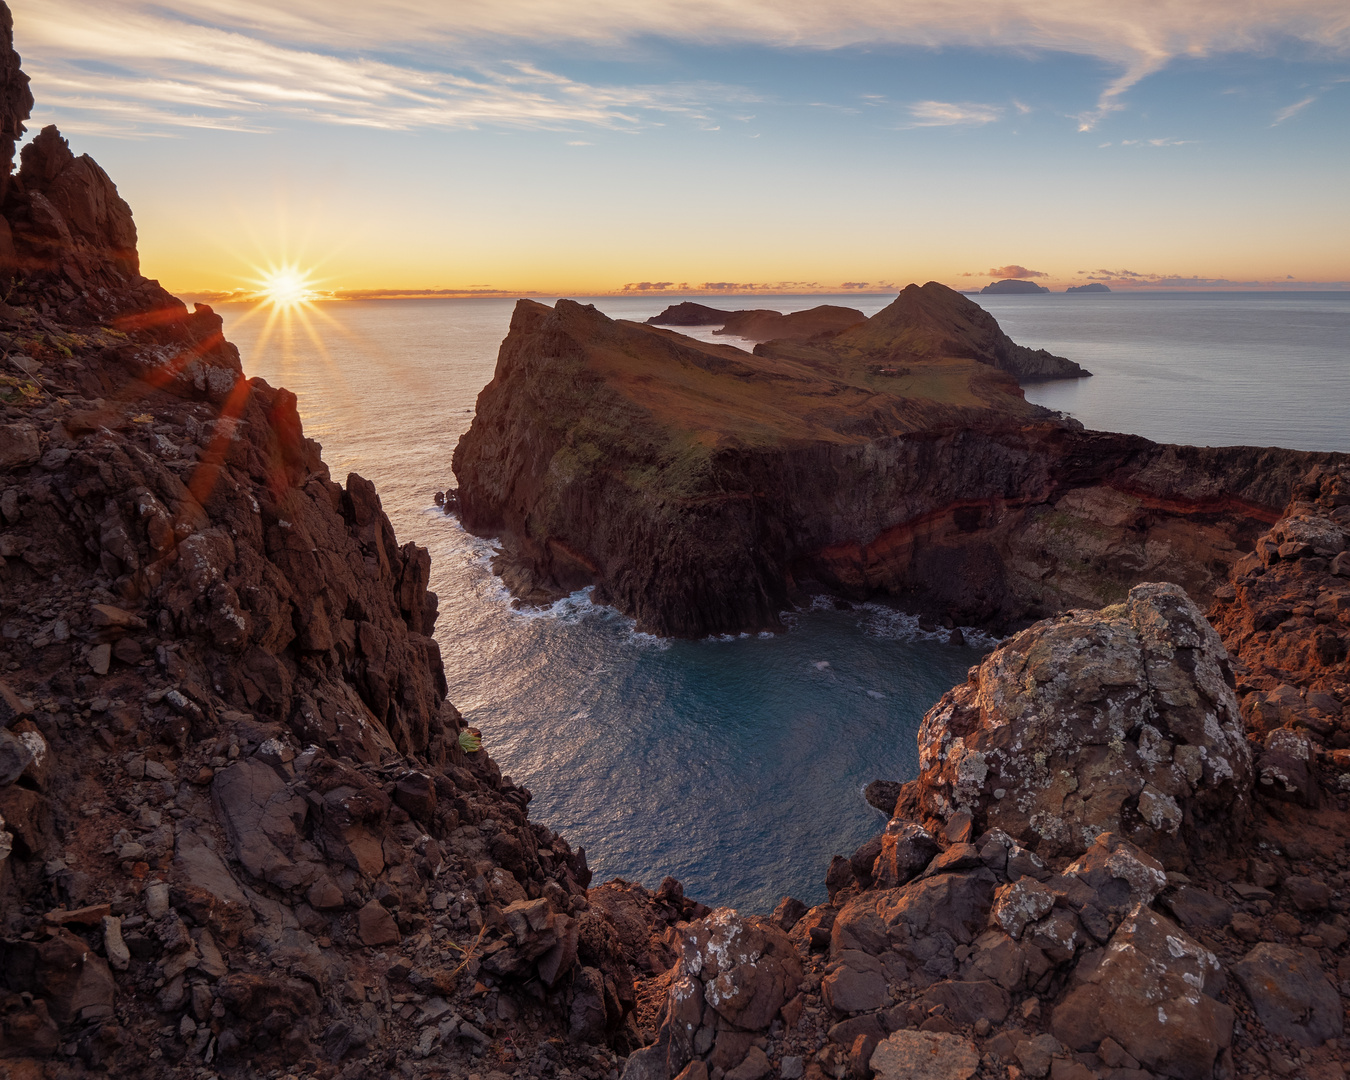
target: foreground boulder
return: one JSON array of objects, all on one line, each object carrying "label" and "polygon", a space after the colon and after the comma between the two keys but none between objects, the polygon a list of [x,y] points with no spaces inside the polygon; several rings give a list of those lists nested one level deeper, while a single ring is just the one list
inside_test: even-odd
[{"label": "foreground boulder", "polygon": [[1245,989],[1266,1029],[1273,1034],[1306,1046],[1316,1046],[1328,1039],[1341,1037],[1344,1027],[1343,1010],[1339,995],[1321,970],[1316,953],[1311,950],[1263,942],[1251,950],[1232,970]]},{"label": "foreground boulder", "polygon": [[1043,856],[1074,856],[1086,850],[1100,833],[1114,832],[1169,862],[1184,864],[1189,853],[1240,836],[1249,814],[1252,763],[1237,706],[1226,649],[1195,604],[1174,584],[1145,584],[1132,589],[1125,603],[1097,612],[1074,612],[1032,626],[986,658],[967,683],[948,693],[925,717],[920,734],[920,778],[913,794],[922,813],[943,821],[959,813],[969,814],[978,830],[995,827]]},{"label": "foreground boulder", "polygon": [[1055,1009],[1050,1027],[1054,1035],[1075,1051],[1094,1051],[1108,1037],[1151,1070],[1179,1080],[1211,1080],[1216,1059],[1231,1044],[1234,1020],[1233,1008],[1217,1000],[1225,981],[1217,958],[1164,917],[1141,906],[1134,909],[1104,950],[1081,962],[1074,972],[1072,989]]},{"label": "foreground boulder", "polygon": [[656,1043],[630,1056],[623,1076],[629,1080],[669,1080],[689,1068],[719,1067],[739,1080],[758,1080],[769,1068],[761,1049],[753,1045],[751,1032],[768,1029],[799,988],[803,973],[802,962],[787,935],[773,922],[724,908],[680,929],[680,958],[670,974],[669,988],[658,1018],[660,1025]]}]

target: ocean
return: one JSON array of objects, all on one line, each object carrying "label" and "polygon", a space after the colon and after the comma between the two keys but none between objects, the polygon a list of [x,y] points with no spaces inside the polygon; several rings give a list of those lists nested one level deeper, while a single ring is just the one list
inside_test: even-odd
[{"label": "ocean", "polygon": [[[823,601],[792,615],[786,634],[672,643],[636,633],[630,621],[578,593],[544,611],[517,611],[489,569],[492,543],[469,535],[434,506],[433,494],[453,483],[450,456],[493,369],[514,301],[475,299],[332,302],[284,319],[254,305],[218,304],[228,335],[241,349],[245,371],[296,392],[308,436],[320,440],[336,480],[355,470],[375,482],[401,541],[413,540],[432,551],[432,587],[441,599],[437,628],[452,699],[505,771],[533,792],[530,814],[584,847],[597,881],[618,877],[655,887],[669,874],[702,902],[766,913],[784,894],[819,903],[831,855],[848,855],[885,825],[860,792],[871,779],[910,779],[917,768],[915,735],[923,714],[994,643],[976,636],[960,648],[880,604],[841,610]],[[1121,294],[975,297],[1016,341],[1076,359],[1096,374],[1088,380],[1031,385],[1029,399],[1071,413],[1090,427],[1135,432],[1157,440],[1215,445],[1246,443],[1350,451],[1350,294]],[[872,315],[893,295],[698,298],[714,306],[796,310],[822,303],[846,304]],[[680,297],[644,296],[590,299],[613,317],[644,319]],[[743,345],[700,328],[695,336]]]}]

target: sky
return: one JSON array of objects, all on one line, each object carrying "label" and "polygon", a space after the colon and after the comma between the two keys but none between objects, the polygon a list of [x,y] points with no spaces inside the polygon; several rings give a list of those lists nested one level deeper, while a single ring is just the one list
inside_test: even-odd
[{"label": "sky", "polygon": [[928,279],[972,289],[1002,277],[1026,277],[1056,289],[1097,279],[1118,288],[1350,288],[1350,5],[1343,0],[909,0],[459,0],[450,4],[400,0],[14,0],[15,38],[37,98],[29,136],[50,122],[107,170],[136,214],[143,272],[182,293],[250,289],[260,276],[290,265],[324,291],[522,293],[885,291]]}]

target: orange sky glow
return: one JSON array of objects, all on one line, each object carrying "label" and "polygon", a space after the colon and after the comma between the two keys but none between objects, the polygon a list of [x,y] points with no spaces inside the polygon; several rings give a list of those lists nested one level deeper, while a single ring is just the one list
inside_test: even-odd
[{"label": "orange sky glow", "polygon": [[260,278],[291,266],[316,297],[385,293],[464,295],[891,291],[915,280],[975,289],[999,276],[1027,277],[1056,290],[1095,279],[1117,288],[1350,288],[1350,139],[1350,12],[1340,0],[1293,0],[1280,4],[1148,0],[1125,10],[1071,0],[924,0],[901,6],[870,0],[711,0],[692,9],[673,0],[599,0],[582,8],[552,0],[229,3],[218,0],[48,0],[15,11],[16,37],[38,99],[31,131],[50,121],[106,168],[135,212],[144,271],[179,293],[230,294],[258,291]]}]

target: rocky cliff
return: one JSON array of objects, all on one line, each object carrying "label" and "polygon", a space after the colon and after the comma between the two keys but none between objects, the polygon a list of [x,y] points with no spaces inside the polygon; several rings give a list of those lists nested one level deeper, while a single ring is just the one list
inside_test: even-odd
[{"label": "rocky cliff", "polygon": [[1059,610],[1115,602],[1141,580],[1171,580],[1205,601],[1280,510],[1306,469],[1337,456],[1270,449],[1169,447],[1131,436],[1092,432],[1027,403],[1009,370],[1027,359],[985,312],[958,295],[932,283],[907,288],[890,308],[821,344],[770,343],[752,355],[608,317],[587,306],[519,302],[495,372],[453,457],[464,524],[506,542],[497,567],[517,596],[542,600],[587,585],[653,633],[692,636],[778,626],[780,613],[809,587],[856,599],[888,597],[941,619],[1006,626]]},{"label": "rocky cliff", "polygon": [[[597,1080],[640,1043],[636,981],[664,965],[666,925],[703,912],[670,881],[658,896],[620,884],[592,890],[584,853],[526,815],[530,794],[505,777],[447,699],[426,550],[398,542],[372,485],[356,474],[337,484],[303,429],[293,394],[247,377],[209,307],[187,308],[139,273],[132,214],[105,173],[48,127],[24,151],[0,205],[4,296],[0,315],[0,1077],[254,1075],[273,1070],[352,1078],[434,1058],[427,1068],[575,1068]],[[31,103],[0,3],[0,113],[9,157]]]}]

